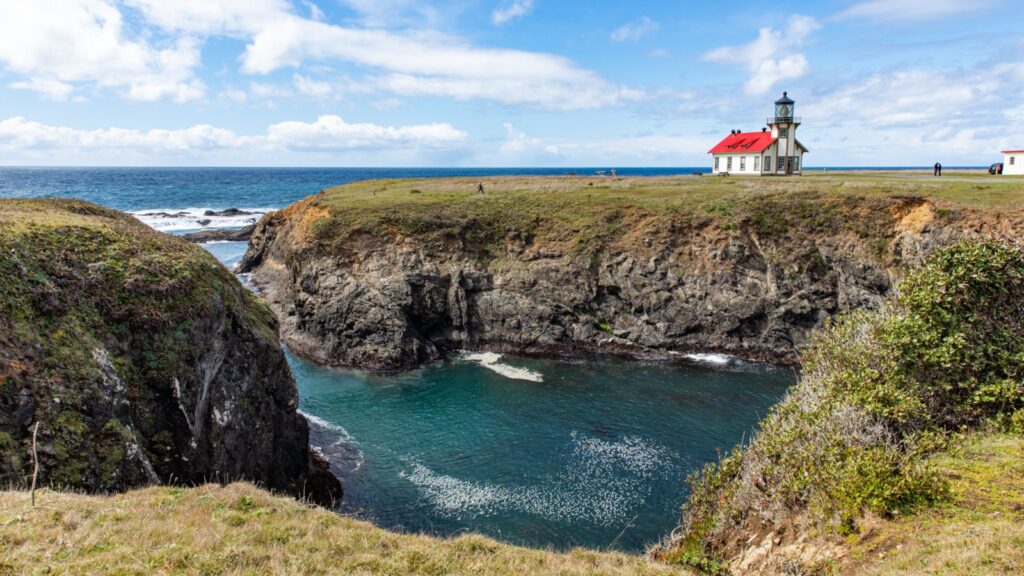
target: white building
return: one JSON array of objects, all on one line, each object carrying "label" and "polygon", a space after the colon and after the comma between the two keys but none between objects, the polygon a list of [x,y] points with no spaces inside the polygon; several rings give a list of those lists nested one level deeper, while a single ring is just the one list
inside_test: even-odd
[{"label": "white building", "polygon": [[1024,150],[1008,150],[1002,151],[1003,157],[1003,174],[1010,175],[1024,175]]},{"label": "white building", "polygon": [[803,154],[809,151],[796,139],[796,131],[800,124],[800,118],[794,116],[795,102],[784,92],[783,97],[775,102],[775,115],[767,120],[767,127],[758,132],[744,132],[735,130],[708,152],[713,156],[712,172],[716,174],[759,175],[801,175],[803,163]]}]

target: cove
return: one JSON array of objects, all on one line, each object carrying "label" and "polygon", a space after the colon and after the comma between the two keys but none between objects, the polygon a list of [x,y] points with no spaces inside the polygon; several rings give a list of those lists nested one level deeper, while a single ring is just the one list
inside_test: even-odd
[{"label": "cove", "polygon": [[794,379],[791,371],[739,363],[716,367],[678,366],[611,359],[560,361],[464,354],[454,360],[391,376],[327,369],[290,355],[290,362],[299,387],[301,409],[311,422],[311,442],[328,458],[346,490],[340,511],[368,519],[385,528],[445,535],[475,531],[516,544],[561,549],[576,546],[641,551],[672,531],[688,492],[683,478],[744,438]]},{"label": "cove", "polygon": [[[310,421],[311,443],[327,457],[346,492],[338,511],[371,521],[384,528],[446,536],[473,531],[516,544],[555,549],[582,547],[640,552],[672,531],[678,521],[680,507],[688,495],[684,478],[751,434],[757,423],[795,380],[792,370],[708,355],[695,355],[693,365],[589,358],[574,361],[511,357],[488,353],[462,353],[449,360],[395,375],[326,368],[287,354],[299,388],[300,408]],[[227,242],[204,245],[230,267],[244,254],[245,243]]]}]

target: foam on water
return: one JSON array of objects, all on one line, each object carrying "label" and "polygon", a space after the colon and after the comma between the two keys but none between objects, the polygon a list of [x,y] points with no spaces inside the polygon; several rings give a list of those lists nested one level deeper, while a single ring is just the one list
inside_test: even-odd
[{"label": "foam on water", "polygon": [[341,436],[341,440],[348,442],[354,442],[354,439],[344,427],[330,422],[324,419],[298,409],[297,412],[308,420],[312,424],[322,429],[330,431]]},{"label": "foam on water", "polygon": [[240,210],[249,213],[235,216],[218,216],[205,214],[211,208],[162,209],[158,208],[131,212],[133,216],[154,229],[165,232],[178,232],[201,229],[223,229],[240,228],[256,222],[265,214],[273,210],[272,208],[262,207],[258,208],[241,208]]},{"label": "foam on water", "polygon": [[683,356],[697,362],[716,365],[727,365],[737,361],[735,357],[723,354],[709,353],[690,353]]},{"label": "foam on water", "polygon": [[365,462],[365,455],[357,446],[357,442],[345,428],[321,418],[299,410],[298,412],[310,422],[311,428],[310,445],[320,456],[325,458],[333,467],[337,467],[346,473],[353,473],[359,470]]},{"label": "foam on water", "polygon": [[530,485],[506,486],[488,482],[467,480],[436,472],[417,461],[409,460],[409,469],[399,474],[418,488],[423,498],[431,503],[438,513],[452,518],[498,516],[512,512],[524,513],[559,522],[585,522],[605,526],[621,524],[645,501],[651,491],[648,479],[656,475],[678,475],[672,452],[668,449],[635,436],[627,436],[615,441],[604,440],[573,432],[566,447],[565,464],[558,473],[547,476]]},{"label": "foam on water", "polygon": [[462,358],[468,361],[475,362],[483,367],[508,378],[536,382],[543,382],[543,376],[541,373],[524,368],[512,366],[500,362],[502,355],[497,353],[489,352],[482,352],[480,353],[463,353]]}]

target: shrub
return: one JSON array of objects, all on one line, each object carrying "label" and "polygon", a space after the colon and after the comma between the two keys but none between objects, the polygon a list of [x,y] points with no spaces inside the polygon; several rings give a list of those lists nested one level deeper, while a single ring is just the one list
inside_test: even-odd
[{"label": "shrub", "polygon": [[944,446],[951,434],[995,419],[1011,430],[1020,425],[1024,408],[1024,255],[1019,249],[991,242],[967,241],[936,253],[903,281],[885,308],[876,312],[857,312],[836,320],[818,334],[803,355],[804,372],[800,381],[770,413],[748,448],[738,448],[716,465],[709,466],[691,481],[692,495],[684,510],[683,531],[674,546],[692,555],[696,549],[709,557],[720,557],[726,533],[753,516],[780,527],[798,517],[813,518],[827,530],[849,533],[865,510],[884,515],[907,511],[946,497],[946,488],[928,465],[927,456]]}]

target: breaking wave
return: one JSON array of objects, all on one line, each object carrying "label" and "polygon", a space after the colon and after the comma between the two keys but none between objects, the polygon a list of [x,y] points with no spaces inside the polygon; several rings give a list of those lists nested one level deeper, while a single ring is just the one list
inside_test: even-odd
[{"label": "breaking wave", "polygon": [[504,356],[500,354],[491,352],[482,352],[480,353],[463,353],[462,358],[468,361],[475,362],[483,367],[508,378],[536,382],[543,382],[543,375],[539,372],[502,363],[500,361]]},{"label": "breaking wave", "polygon": [[256,222],[265,214],[274,209],[268,208],[249,208],[223,211],[213,210],[208,208],[162,209],[154,209],[132,212],[137,219],[157,230],[165,232],[179,232],[191,230],[216,228],[221,229],[240,228]]},{"label": "breaking wave", "polygon": [[697,362],[716,365],[727,365],[736,362],[736,358],[725,354],[705,353],[690,353],[683,356]]},{"label": "breaking wave", "polygon": [[311,425],[310,438],[310,446],[329,462],[332,466],[349,473],[357,471],[361,468],[365,460],[364,454],[357,446],[358,442],[354,438],[345,428],[314,415],[298,410],[299,414],[306,418]]}]

